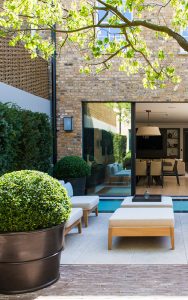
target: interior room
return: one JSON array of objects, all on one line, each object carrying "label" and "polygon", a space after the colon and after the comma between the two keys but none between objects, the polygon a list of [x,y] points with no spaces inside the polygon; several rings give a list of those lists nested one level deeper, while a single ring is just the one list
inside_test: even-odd
[{"label": "interior room", "polygon": [[[137,103],[136,106],[136,193],[141,194],[147,191],[152,194],[169,194],[177,196],[183,196],[188,194],[188,113],[188,103]],[[150,133],[146,133],[148,129]]]}]

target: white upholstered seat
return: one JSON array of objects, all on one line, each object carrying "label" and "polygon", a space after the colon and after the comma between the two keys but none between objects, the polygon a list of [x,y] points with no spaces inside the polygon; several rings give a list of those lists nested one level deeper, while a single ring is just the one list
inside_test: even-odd
[{"label": "white upholstered seat", "polygon": [[167,207],[159,208],[144,208],[146,207],[137,208],[133,207],[135,208],[120,208],[116,210],[110,218],[109,221],[109,227],[136,227],[134,228],[141,227],[174,227],[174,214],[172,208]]},{"label": "white upholstered seat", "polygon": [[88,209],[88,210],[93,208],[94,207],[99,204],[99,196],[75,196],[71,197],[72,206],[75,207],[82,207],[84,209]]},{"label": "white upholstered seat", "polygon": [[98,212],[99,196],[95,195],[91,196],[84,196],[86,195],[80,196],[73,196],[73,189],[71,183],[68,182],[62,185],[65,187],[70,198],[72,203],[72,207],[75,208],[82,208],[83,210],[83,215],[84,221],[86,228],[88,225],[88,215],[92,212],[94,211],[96,215],[97,216],[98,216]]},{"label": "white upholstered seat", "polygon": [[83,215],[83,211],[82,208],[72,208],[71,213],[68,220],[67,221],[65,225],[65,228],[67,228],[71,226],[80,219],[81,219]]},{"label": "white upholstered seat", "polygon": [[112,248],[112,238],[115,236],[124,236],[122,237],[131,236],[169,236],[171,240],[171,246],[174,250],[174,218],[173,207],[130,207],[128,208],[120,208],[115,211],[112,215],[109,220],[108,237],[108,249],[111,250]]}]

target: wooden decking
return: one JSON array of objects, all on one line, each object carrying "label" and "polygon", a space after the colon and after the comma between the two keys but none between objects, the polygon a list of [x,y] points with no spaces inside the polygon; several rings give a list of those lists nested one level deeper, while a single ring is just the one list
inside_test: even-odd
[{"label": "wooden decking", "polygon": [[105,265],[63,265],[61,268],[61,277],[59,281],[52,286],[34,293],[20,295],[8,296],[0,295],[1,300],[13,299],[28,300],[32,300],[37,299],[44,300],[51,296],[53,300],[58,300],[59,297],[68,296],[72,296],[76,300],[76,296],[86,296],[82,299],[89,299],[88,296],[144,296],[149,296],[154,295],[158,296],[162,295],[175,296],[188,296],[188,286],[187,282],[188,274],[188,266],[184,265]]}]

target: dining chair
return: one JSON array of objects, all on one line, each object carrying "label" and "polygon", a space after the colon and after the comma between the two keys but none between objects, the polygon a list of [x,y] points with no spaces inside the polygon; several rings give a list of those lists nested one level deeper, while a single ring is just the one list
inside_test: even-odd
[{"label": "dining chair", "polygon": [[149,180],[149,187],[150,185],[153,181],[153,179],[156,179],[156,182],[159,182],[162,186],[163,188],[163,184],[162,167],[162,161],[151,161],[150,165]]},{"label": "dining chair", "polygon": [[142,177],[146,177],[148,176],[147,167],[147,162],[145,161],[136,161],[136,177],[138,182],[141,176]]},{"label": "dining chair", "polygon": [[177,164],[177,160],[174,160],[174,164],[172,170],[165,170],[165,163],[163,160],[162,167],[162,180],[163,182],[163,177],[166,176],[176,176],[177,184],[180,185],[179,177],[178,173]]}]

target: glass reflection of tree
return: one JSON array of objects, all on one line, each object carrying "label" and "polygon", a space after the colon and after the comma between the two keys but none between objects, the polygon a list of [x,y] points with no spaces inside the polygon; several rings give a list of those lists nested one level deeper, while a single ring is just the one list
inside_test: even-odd
[{"label": "glass reflection of tree", "polygon": [[131,114],[131,105],[130,103],[118,102],[111,102],[106,104],[107,106],[113,109],[113,110],[116,114],[118,118],[119,124],[119,134],[122,134],[122,123],[124,123],[128,126],[130,124]]},{"label": "glass reflection of tree", "polygon": [[[126,155],[127,142],[128,138],[129,129],[131,118],[131,105],[130,103],[116,102],[110,103],[105,104],[110,108],[116,113],[118,124],[118,130],[116,134],[114,134],[113,141],[113,148],[115,161],[119,163],[123,163],[123,161]],[[127,132],[123,134],[122,130],[123,128],[122,124],[124,125],[124,129],[127,128]]]}]

